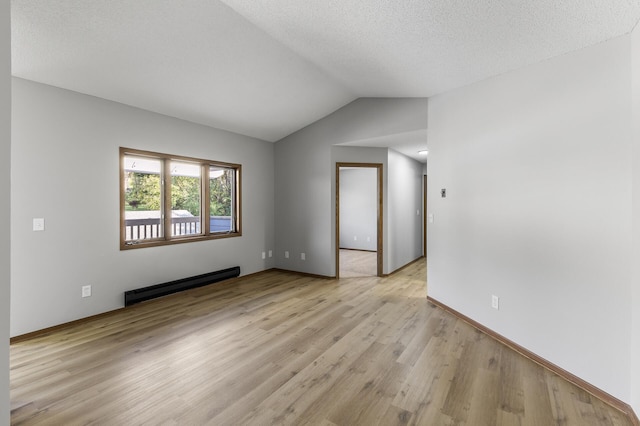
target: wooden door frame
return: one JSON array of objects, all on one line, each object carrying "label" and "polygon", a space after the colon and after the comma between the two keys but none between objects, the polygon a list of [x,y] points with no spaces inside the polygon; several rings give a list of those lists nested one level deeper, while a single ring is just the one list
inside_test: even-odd
[{"label": "wooden door frame", "polygon": [[335,220],[335,248],[336,278],[339,278],[340,264],[340,243],[340,222],[339,218],[340,212],[340,169],[345,167],[372,168],[376,169],[377,177],[377,239],[377,270],[376,274],[379,278],[383,276],[383,188],[383,163],[364,163],[342,162],[336,162],[336,181]]}]

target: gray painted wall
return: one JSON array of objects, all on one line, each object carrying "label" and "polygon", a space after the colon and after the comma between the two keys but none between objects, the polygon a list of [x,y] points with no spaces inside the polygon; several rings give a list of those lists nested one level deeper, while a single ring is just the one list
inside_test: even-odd
[{"label": "gray painted wall", "polygon": [[[625,36],[431,98],[429,105],[429,209],[435,220],[429,224],[428,251],[429,255],[428,284],[429,295],[624,401],[630,402],[631,345],[632,325],[631,253],[632,209],[631,91],[630,38]],[[500,296],[500,310],[491,309],[491,295]],[[447,188],[447,198],[440,198],[439,188]]]},{"label": "gray painted wall", "polygon": [[0,229],[0,425],[10,425],[9,367],[10,285],[10,180],[11,158],[10,154],[11,140],[11,73],[10,28],[10,1],[2,0],[0,4],[0,197],[3,201],[0,205],[0,223],[4,224]]},{"label": "gray painted wall", "polygon": [[389,244],[389,249],[386,254],[391,271],[396,270],[422,256],[423,216],[422,188],[423,180],[423,164],[390,149],[388,153],[388,172],[389,200],[388,204]]},{"label": "gray painted wall", "polygon": [[640,220],[637,216],[640,212],[640,29],[637,25],[631,36],[632,62],[632,121],[633,137],[632,141],[633,151],[633,179],[632,183],[633,189],[633,238],[631,298],[632,302],[631,353],[632,370],[630,375],[631,385],[631,404],[636,414],[640,416]]},{"label": "gray painted wall", "polygon": [[[274,267],[273,258],[262,260],[261,253],[274,248],[274,147],[271,143],[195,124],[77,93],[19,79],[13,79],[13,89],[12,212],[12,291],[11,335],[17,335],[122,307],[123,291],[238,265],[244,275]],[[217,160],[242,164],[242,195],[243,237],[123,251],[119,251],[119,146]],[[33,217],[45,217],[45,232],[32,232]],[[93,296],[81,299],[81,285],[93,285]]]},{"label": "gray painted wall", "polygon": [[340,239],[339,244],[340,248],[374,251],[377,251],[377,211],[378,207],[377,174],[377,169],[373,168],[340,169]]},{"label": "gray painted wall", "polygon": [[[275,173],[277,214],[276,219],[277,246],[276,255],[277,266],[286,269],[328,276],[335,276],[335,162],[355,160],[341,157],[341,152],[353,152],[337,150],[333,153],[332,146],[340,143],[403,133],[426,128],[427,102],[426,98],[397,99],[383,98],[365,98],[357,100],[324,118],[275,143]],[[383,162],[368,160],[361,156],[354,161],[365,162]],[[298,255],[302,252],[306,253],[306,260],[302,261]],[[288,259],[284,257],[285,250],[291,254]],[[388,272],[389,265],[383,265],[383,271]],[[386,164],[386,153],[383,157]]]}]

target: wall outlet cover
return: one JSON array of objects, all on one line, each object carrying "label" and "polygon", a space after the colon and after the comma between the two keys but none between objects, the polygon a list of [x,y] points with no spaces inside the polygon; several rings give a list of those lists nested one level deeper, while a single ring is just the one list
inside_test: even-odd
[{"label": "wall outlet cover", "polygon": [[83,298],[92,296],[91,295],[91,285],[84,285],[86,286],[82,286],[82,296]]},{"label": "wall outlet cover", "polygon": [[45,219],[43,218],[33,218],[33,231],[44,231],[45,229]]},{"label": "wall outlet cover", "polygon": [[492,295],[492,308],[498,310],[499,308],[499,297],[495,295]]}]

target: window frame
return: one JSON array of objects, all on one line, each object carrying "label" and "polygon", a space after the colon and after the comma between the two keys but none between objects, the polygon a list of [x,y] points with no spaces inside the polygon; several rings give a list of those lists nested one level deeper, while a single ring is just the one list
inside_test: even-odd
[{"label": "window frame", "polygon": [[[156,152],[120,147],[119,151],[120,219],[120,250],[126,250],[147,247],[152,247],[200,241],[229,238],[242,236],[242,165],[238,164]],[[160,174],[161,192],[160,210],[163,227],[163,236],[151,239],[126,240],[125,212],[126,186],[125,156],[137,156],[160,160],[162,165]],[[166,213],[171,211],[171,172],[169,164],[173,161],[199,164],[201,170],[200,225],[200,233],[193,235],[185,235],[171,236],[172,215]],[[211,166],[234,170],[232,197],[231,219],[234,226],[234,231],[226,231],[210,232],[210,170]]]}]

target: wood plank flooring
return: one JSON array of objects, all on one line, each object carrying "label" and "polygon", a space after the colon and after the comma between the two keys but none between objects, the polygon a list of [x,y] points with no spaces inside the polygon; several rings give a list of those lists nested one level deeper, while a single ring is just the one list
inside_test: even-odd
[{"label": "wood plank flooring", "polygon": [[318,279],[280,271],[271,271],[151,301],[100,318],[11,345],[11,423],[17,425],[428,425],[631,425],[624,415],[426,301],[425,262],[419,261],[387,278]]}]

